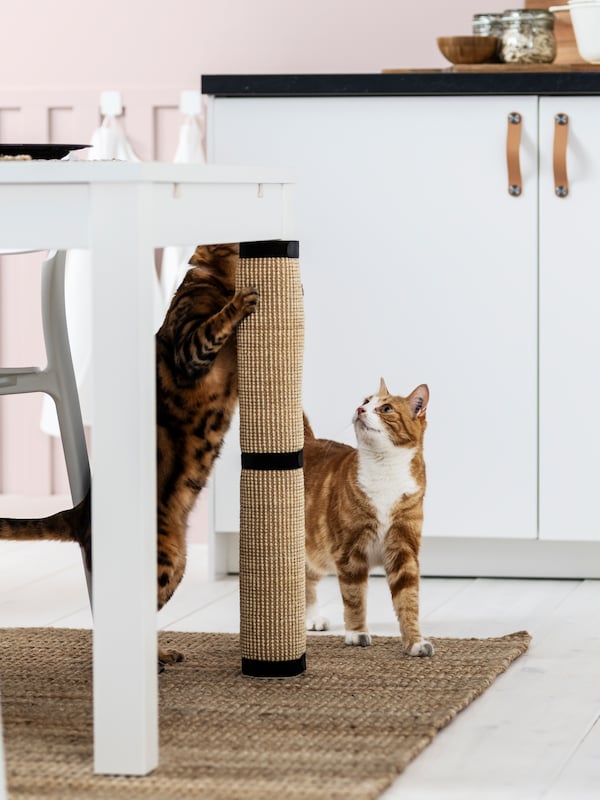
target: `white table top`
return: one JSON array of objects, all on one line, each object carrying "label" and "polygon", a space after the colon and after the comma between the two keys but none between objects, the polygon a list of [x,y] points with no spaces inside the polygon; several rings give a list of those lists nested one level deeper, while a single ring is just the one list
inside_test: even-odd
[{"label": "white table top", "polygon": [[279,168],[199,164],[176,164],[165,162],[152,162],[41,160],[22,161],[12,160],[0,161],[0,183],[45,183],[58,184],[103,182],[125,182],[225,184],[231,183],[282,184],[294,182],[294,177],[291,170]]},{"label": "white table top", "polygon": [[[279,225],[289,229],[288,189],[294,178],[289,170],[272,168],[107,161],[0,161],[0,246],[4,249],[50,249],[91,248],[94,234],[88,216],[91,209],[103,207],[102,216],[107,217],[129,190],[146,193],[135,200],[143,204],[145,221],[143,235],[148,246],[156,247],[278,238],[271,231],[274,219],[279,216]],[[288,238],[297,238],[293,231],[288,231]],[[101,225],[105,218],[95,217]],[[116,217],[109,224],[118,223]]]}]

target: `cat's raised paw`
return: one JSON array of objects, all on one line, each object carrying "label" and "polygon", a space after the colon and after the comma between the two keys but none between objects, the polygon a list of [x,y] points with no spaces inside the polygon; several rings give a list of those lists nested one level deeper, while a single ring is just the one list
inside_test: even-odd
[{"label": "cat's raised paw", "polygon": [[352,646],[359,646],[363,647],[370,646],[372,642],[370,634],[365,631],[346,631],[345,636],[345,644]]},{"label": "cat's raised paw", "polygon": [[239,300],[241,308],[246,316],[252,314],[255,310],[257,306],[259,298],[259,294],[257,289],[253,287],[247,287],[242,289],[237,294],[235,298]]},{"label": "cat's raised paw", "polygon": [[407,649],[407,653],[411,656],[418,657],[431,657],[434,653],[434,648],[430,641],[422,640],[417,642]]}]

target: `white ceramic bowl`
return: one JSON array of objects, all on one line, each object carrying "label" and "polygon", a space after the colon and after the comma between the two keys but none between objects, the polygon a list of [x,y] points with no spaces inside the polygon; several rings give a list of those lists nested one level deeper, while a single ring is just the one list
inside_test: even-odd
[{"label": "white ceramic bowl", "polygon": [[582,58],[590,63],[600,63],[600,2],[579,2],[570,4],[570,11],[577,47]]},{"label": "white ceramic bowl", "polygon": [[591,63],[600,63],[600,0],[568,0],[567,5],[557,6],[551,6],[550,11],[557,12],[566,11],[570,13],[577,46],[580,54],[583,59]]}]

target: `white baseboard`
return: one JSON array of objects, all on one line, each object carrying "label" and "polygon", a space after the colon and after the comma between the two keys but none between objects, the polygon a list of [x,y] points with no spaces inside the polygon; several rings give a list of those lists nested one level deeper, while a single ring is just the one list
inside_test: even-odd
[{"label": "white baseboard", "polygon": [[[488,577],[578,579],[600,579],[600,542],[576,542],[509,539],[491,539],[424,537],[421,551],[421,575],[445,577]],[[212,560],[215,575],[239,573],[239,532],[218,532],[210,539],[213,546]]]}]

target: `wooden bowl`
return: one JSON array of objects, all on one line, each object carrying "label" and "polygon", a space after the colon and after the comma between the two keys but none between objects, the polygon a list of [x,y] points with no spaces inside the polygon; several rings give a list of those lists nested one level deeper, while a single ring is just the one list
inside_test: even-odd
[{"label": "wooden bowl", "polygon": [[438,37],[437,42],[439,49],[446,59],[454,64],[473,64],[497,61],[497,52],[499,40],[496,36],[465,36]]}]

